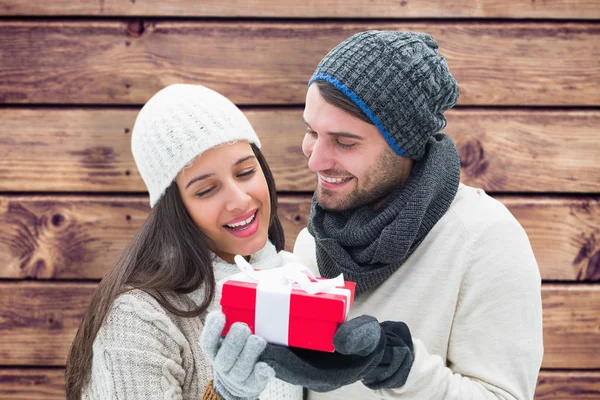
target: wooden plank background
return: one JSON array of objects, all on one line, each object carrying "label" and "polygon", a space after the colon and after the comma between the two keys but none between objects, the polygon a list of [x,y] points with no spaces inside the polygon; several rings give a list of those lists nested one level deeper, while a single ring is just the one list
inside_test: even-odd
[{"label": "wooden plank background", "polygon": [[220,91],[241,106],[263,141],[263,150],[273,170],[280,195],[280,216],[285,227],[287,248],[291,250],[297,233],[306,225],[315,178],[308,170],[300,146],[304,130],[301,118],[307,81],[320,58],[334,45],[361,29],[421,30],[433,34],[460,85],[460,104],[448,113],[447,133],[456,141],[461,157],[462,182],[482,188],[506,205],[528,232],[543,277],[544,357],[535,399],[600,399],[600,142],[600,3],[596,0],[455,0],[383,0],[369,3],[363,0],[234,0],[226,2],[218,0],[78,0],[0,0],[0,251],[0,399],[64,399],[63,368],[68,349],[94,288],[147,216],[148,198],[129,151],[131,131],[138,109],[155,91],[174,82],[201,83]]},{"label": "wooden plank background", "polygon": [[597,105],[600,101],[598,86],[589,83],[600,81],[600,70],[598,66],[600,26],[590,22],[570,23],[428,22],[358,22],[188,21],[158,20],[38,21],[9,20],[0,25],[0,46],[3,50],[0,72],[0,103],[35,103],[120,104],[143,103],[159,89],[169,84],[182,81],[203,83],[226,95],[238,104],[298,104],[304,101],[307,81],[318,62],[329,49],[356,32],[369,29],[425,31],[434,35],[460,87],[459,105]]}]

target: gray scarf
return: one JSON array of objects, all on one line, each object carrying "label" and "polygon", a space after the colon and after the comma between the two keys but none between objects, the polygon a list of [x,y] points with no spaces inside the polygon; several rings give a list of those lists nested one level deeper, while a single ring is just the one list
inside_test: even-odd
[{"label": "gray scarf", "polygon": [[351,210],[333,212],[322,209],[313,198],[308,230],[315,239],[317,262],[322,277],[332,278],[343,272],[345,280],[354,281],[357,285],[356,292],[359,294],[377,286],[398,269],[419,245],[428,233],[448,209],[458,189],[460,178],[460,159],[455,145],[451,139],[444,134],[440,133],[430,138],[427,143],[425,156],[414,164],[411,174],[404,185],[393,192],[380,208],[373,210],[367,205]]}]

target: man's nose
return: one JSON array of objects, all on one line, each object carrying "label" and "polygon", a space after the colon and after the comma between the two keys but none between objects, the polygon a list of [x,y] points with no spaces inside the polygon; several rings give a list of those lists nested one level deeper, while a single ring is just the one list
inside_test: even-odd
[{"label": "man's nose", "polygon": [[326,141],[319,138],[313,139],[313,141],[307,149],[306,148],[305,154],[309,158],[308,162],[308,166],[311,171],[316,172],[325,170],[333,168],[335,163],[332,157],[332,149],[328,148]]}]

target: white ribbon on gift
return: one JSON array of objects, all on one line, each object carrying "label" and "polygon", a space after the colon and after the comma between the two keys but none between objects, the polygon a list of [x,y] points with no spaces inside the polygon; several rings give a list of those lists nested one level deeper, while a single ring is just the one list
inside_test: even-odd
[{"label": "white ribbon on gift", "polygon": [[347,317],[350,305],[350,291],[339,287],[344,285],[343,273],[332,279],[316,279],[313,273],[305,266],[295,262],[287,263],[283,267],[261,270],[254,270],[250,264],[240,255],[235,255],[234,260],[241,272],[225,279],[219,283],[231,280],[253,283],[257,283],[255,313],[255,334],[264,338],[267,342],[275,344],[288,345],[288,335],[289,329],[291,292],[293,288],[302,290],[310,294],[325,293],[340,294],[347,297],[346,308]]}]

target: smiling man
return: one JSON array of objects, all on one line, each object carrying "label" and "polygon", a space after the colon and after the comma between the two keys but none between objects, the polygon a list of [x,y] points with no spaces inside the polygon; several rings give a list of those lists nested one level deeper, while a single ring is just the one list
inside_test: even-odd
[{"label": "smiling man", "polygon": [[[293,253],[318,274],[330,278],[343,273],[346,280],[357,282],[357,296],[349,317],[370,316],[380,321],[384,335],[364,333],[363,341],[370,344],[358,354],[335,354],[318,358],[295,351],[272,362],[278,376],[309,388],[309,400],[420,399],[532,399],[543,354],[542,338],[541,277],[526,233],[506,208],[481,190],[460,184],[460,159],[454,142],[442,132],[447,123],[443,113],[456,104],[459,87],[439,53],[436,41],[425,33],[371,31],[359,33],[342,42],[323,58],[309,82],[303,119],[307,127],[302,146],[310,170],[318,176],[308,227],[298,236]],[[361,357],[366,357],[364,365],[354,369]],[[343,370],[346,362],[354,368]]]},{"label": "smiling man", "polygon": [[[329,84],[318,81],[309,87],[303,119],[308,128],[302,146],[304,154],[310,159],[308,165],[311,171],[316,172],[318,177],[317,188],[315,192],[318,203],[322,208],[329,210],[345,210],[380,201],[405,182],[409,175],[414,161],[407,157],[398,157],[375,126],[361,113],[350,114],[353,104],[344,104],[342,99],[342,108],[332,105],[323,98],[322,91],[327,96],[336,96],[337,89]],[[395,171],[392,175],[387,171]]]}]

